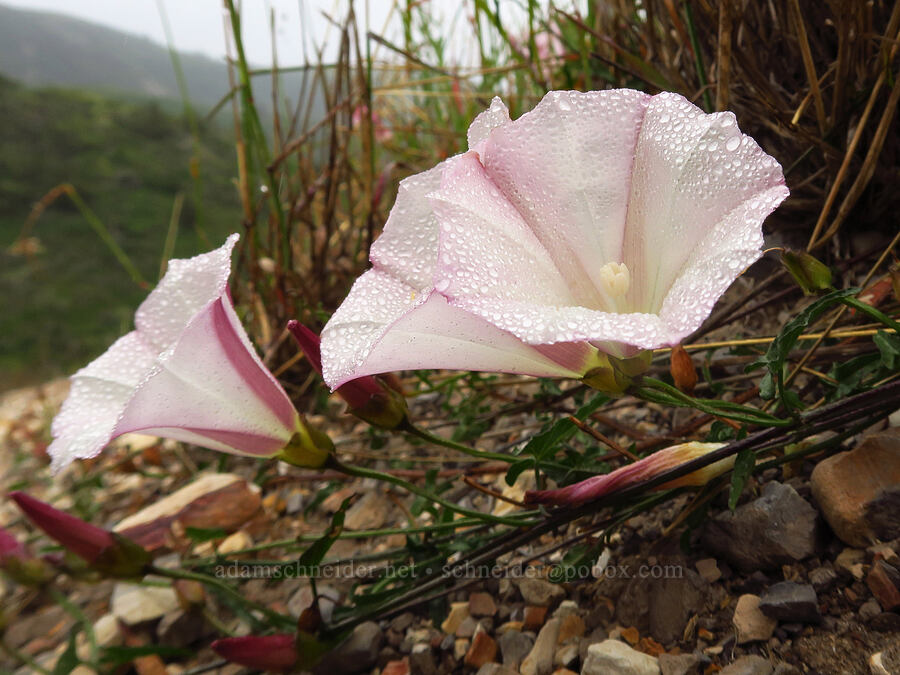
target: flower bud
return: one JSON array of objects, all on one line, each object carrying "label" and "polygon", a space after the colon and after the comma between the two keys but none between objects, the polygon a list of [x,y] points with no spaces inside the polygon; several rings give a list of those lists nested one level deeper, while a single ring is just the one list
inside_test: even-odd
[{"label": "flower bud", "polygon": [[670,370],[675,386],[680,390],[688,394],[692,394],[698,380],[697,372],[690,356],[684,348],[679,344],[672,348],[670,359]]},{"label": "flower bud", "polygon": [[[385,429],[395,429],[403,425],[408,419],[408,410],[405,399],[400,391],[399,384],[391,374],[382,379],[376,376],[368,376],[352,380],[334,390],[348,404],[349,412],[359,418],[377,427]],[[287,326],[312,366],[321,376],[322,372],[319,336],[298,321],[290,320]]]},{"label": "flower bud", "polygon": [[813,295],[832,288],[832,273],[830,268],[808,253],[789,250],[784,250],[781,254],[782,263],[798,284],[806,295]]},{"label": "flower bud", "polygon": [[298,660],[294,636],[287,634],[264,636],[248,636],[219,639],[212,643],[211,648],[223,658],[231,662],[251,668],[268,671],[283,672],[291,670],[296,664]]},{"label": "flower bud", "polygon": [[[560,489],[525,492],[525,504],[540,504],[576,506],[651,479],[682,464],[707,454],[723,446],[722,443],[689,442],[666,448],[635,462],[603,475],[596,476]],[[713,478],[731,469],[734,463],[734,457],[728,457],[681,477],[658,486],[654,489],[664,489],[682,486],[701,486]]]},{"label": "flower bud", "polygon": [[0,571],[2,571],[14,581],[22,585],[38,587],[48,582],[53,576],[53,572],[50,567],[45,561],[30,554],[26,547],[7,531],[0,527]]},{"label": "flower bud", "polygon": [[16,503],[29,520],[69,551],[84,559],[91,568],[107,576],[119,578],[129,578],[140,576],[150,561],[150,553],[128,538],[92,525],[53,507],[22,492],[14,492],[9,495]]},{"label": "flower bud", "polygon": [[334,451],[334,444],[328,435],[308,425],[302,415],[297,425],[297,430],[288,443],[275,457],[287,463],[304,468],[321,468],[328,460]]}]

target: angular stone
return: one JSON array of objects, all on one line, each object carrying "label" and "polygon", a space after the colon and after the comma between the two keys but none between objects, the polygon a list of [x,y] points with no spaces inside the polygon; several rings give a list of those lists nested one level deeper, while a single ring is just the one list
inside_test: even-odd
[{"label": "angular stone", "polygon": [[451,635],[455,634],[457,630],[462,623],[470,614],[468,602],[456,602],[451,603],[450,610],[447,617],[441,624],[441,630],[446,634]]},{"label": "angular stone", "polygon": [[237,530],[259,512],[261,503],[258,487],[247,483],[243,478],[234,474],[208,474],[123,520],[114,528],[116,532],[130,538],[151,551],[163,548],[171,548],[178,538],[172,527],[176,525],[181,531],[185,528],[212,529],[218,528],[230,532]]},{"label": "angular stone", "polygon": [[524,659],[531,651],[534,645],[532,638],[517,630],[508,630],[499,636],[499,645],[502,656],[503,665],[513,669],[517,669]]},{"label": "angular stone", "polygon": [[759,607],[764,614],[779,621],[810,623],[818,623],[821,619],[818,607],[818,601],[814,588],[810,585],[802,584],[786,581],[772,585],[761,597]]},{"label": "angular stone", "polygon": [[702,590],[705,586],[698,574],[682,565],[682,577],[655,579],[651,580],[649,598],[649,630],[652,637],[665,645],[681,639],[686,625],[691,615],[700,612],[704,605],[704,595]]},{"label": "angular stone", "polygon": [[143,586],[119,581],[114,587],[111,600],[111,613],[118,619],[128,625],[135,625],[160,618],[170,612],[181,608],[176,594],[171,587],[165,587]]},{"label": "angular stone", "polygon": [[528,605],[545,607],[549,607],[553,602],[562,598],[565,596],[565,591],[561,586],[542,579],[526,577],[519,581],[519,589],[523,598]]},{"label": "angular stone", "polygon": [[476,675],[519,675],[518,671],[497,663],[492,662],[485,664],[479,668]]},{"label": "angular stone", "polygon": [[872,566],[866,578],[866,582],[881,607],[885,611],[893,611],[900,608],[900,573],[896,568],[882,560],[877,560]]},{"label": "angular stone", "polygon": [[663,653],[657,657],[661,675],[694,675],[699,672],[701,662],[699,657],[694,654],[678,654],[678,655]]},{"label": "angular stone", "polygon": [[465,665],[476,668],[479,668],[487,663],[495,661],[498,649],[497,644],[487,633],[482,631],[475,634],[471,644],[465,656],[464,661]]},{"label": "angular stone", "polygon": [[548,611],[547,607],[526,606],[524,611],[523,620],[523,625],[526,630],[538,631],[544,624]]},{"label": "angular stone", "polygon": [[471,594],[469,598],[469,610],[471,615],[477,617],[487,617],[494,616],[497,611],[496,605],[491,595],[484,592],[477,592]]},{"label": "angular stone", "polygon": [[555,667],[564,669],[574,664],[577,660],[579,656],[579,645],[576,643],[570,643],[562,646],[557,649],[554,658],[554,665]]},{"label": "angular stone", "polygon": [[900,429],[894,428],[870,435],[851,451],[839,453],[820,461],[811,475],[812,492],[826,520],[839,538],[849,545],[862,548],[876,539],[889,540],[900,537],[900,467]]},{"label": "angular stone", "polygon": [[316,675],[348,675],[365,671],[371,668],[377,661],[383,638],[382,632],[378,624],[372,621],[367,621],[356,626],[348,637],[336,647],[324,656],[313,670]]},{"label": "angular stone", "polygon": [[717,561],[713,558],[706,558],[698,560],[695,564],[695,567],[702,579],[708,583],[713,583],[717,581],[722,577],[722,572],[718,569]]},{"label": "angular stone", "polygon": [[553,670],[553,662],[559,631],[560,619],[550,618],[540,631],[531,650],[520,666],[520,674],[525,675],[549,675]]},{"label": "angular stone", "polygon": [[378,529],[384,526],[387,521],[390,511],[393,505],[384,495],[376,491],[368,491],[362,497],[349,508],[346,514],[344,525],[348,530],[356,531]]},{"label": "angular stone", "polygon": [[587,657],[582,668],[581,675],[659,675],[660,671],[657,659],[653,657],[633,649],[621,641],[608,639],[600,643],[594,644],[589,647]]},{"label": "angular stone", "polygon": [[731,664],[722,669],[718,675],[771,675],[773,672],[773,665],[766,659],[757,655],[748,655],[739,658]]},{"label": "angular stone", "polygon": [[829,589],[837,579],[837,573],[830,567],[821,566],[810,571],[807,578],[815,590],[820,592]]},{"label": "angular stone", "polygon": [[409,658],[410,670],[417,675],[436,675],[437,669],[431,646],[427,644],[415,644],[412,648]]},{"label": "angular stone", "polygon": [[764,615],[759,607],[760,597],[746,593],[738,599],[732,621],[737,633],[736,644],[744,644],[750,642],[768,640],[772,635],[777,624],[776,620]]},{"label": "angular stone", "polygon": [[817,512],[791,486],[772,481],[765,485],[759,498],[741,506],[733,512],[729,511],[719,514],[706,522],[701,538],[704,547],[718,558],[724,559],[730,564],[747,573],[760,569],[774,569],[784,564],[797,562],[815,554],[816,548]]},{"label": "angular stone", "polygon": [[584,621],[578,614],[568,614],[559,620],[561,621],[557,640],[559,645],[565,644],[575,639],[580,638],[584,635],[586,628]]},{"label": "angular stone", "polygon": [[409,675],[410,671],[410,666],[408,658],[403,658],[405,659],[389,661],[384,667],[380,675]]}]

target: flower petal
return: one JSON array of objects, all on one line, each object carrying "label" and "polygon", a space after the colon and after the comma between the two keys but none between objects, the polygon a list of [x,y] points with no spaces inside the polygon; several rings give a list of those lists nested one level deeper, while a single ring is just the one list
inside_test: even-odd
[{"label": "flower petal", "polygon": [[348,296],[322,332],[323,376],[332,389],[358,377],[397,370],[435,368],[512,372],[542,376],[581,376],[580,366],[588,357],[582,349],[572,350],[571,346],[536,348],[526,345],[509,333],[452,306],[438,293],[416,298],[414,288],[377,269],[366,272],[355,284]]},{"label": "flower petal", "polygon": [[[732,113],[707,114],[676,93],[663,93],[651,98],[636,147],[630,200],[625,229],[624,261],[631,272],[633,282],[628,295],[630,306],[658,314],[673,284],[689,264],[702,265],[718,260],[725,251],[751,250],[761,245],[761,221],[782,199],[766,199],[765,206],[745,211],[743,215],[754,216],[741,221],[727,219],[744,204],[775,188],[782,198],[787,195],[780,164],[760,149],[754,140],[740,133]],[[726,245],[713,252],[704,249],[706,237],[717,227],[727,231]],[[730,281],[743,269],[742,265],[730,273]],[[747,261],[747,256],[738,256],[735,260]]]},{"label": "flower petal", "polygon": [[635,146],[649,96],[632,89],[584,93],[567,91],[549,92],[536,107],[516,120],[493,130],[480,153],[487,173],[525,220],[564,276],[579,305],[598,308],[601,300],[595,289],[604,287],[598,271],[605,262],[622,262],[623,229],[629,198]]},{"label": "flower petal", "polygon": [[153,367],[156,351],[149,347],[136,330],[119,339],[102,355],[72,376],[70,392],[59,413],[54,419],[52,425],[53,440],[48,449],[52,462],[52,470],[57,471],[77,459],[96,457],[112,438],[116,423],[137,385]]},{"label": "flower petal", "polygon": [[570,263],[554,261],[516,209],[497,188],[473,151],[460,156],[444,169],[440,189],[431,194],[432,205],[440,226],[438,262],[434,275],[435,289],[450,299],[463,298],[499,298],[515,301],[529,300],[534,303],[552,306],[577,304],[559,267],[567,267]]},{"label": "flower petal", "polygon": [[[709,315],[716,302],[742,271],[761,257],[762,233],[759,224],[788,194],[787,188],[783,184],[772,187],[735,208],[710,231],[691,255],[665,297],[659,316],[670,332],[670,342],[674,344],[697,329]],[[754,229],[748,228],[746,223],[757,223]]]},{"label": "flower petal", "polygon": [[160,356],[157,364],[134,392],[112,432],[117,435],[133,431],[155,432],[170,437],[237,454],[272,455],[284,447],[296,427],[297,419],[289,400],[255,354],[244,346],[245,336],[226,297],[221,297],[206,306],[182,330],[179,340],[170,351]]},{"label": "flower petal", "polygon": [[220,248],[188,259],[175,259],[170,261],[165,276],[137,310],[135,317],[135,325],[144,338],[160,352],[172,346],[193,316],[208,303],[227,292],[227,284],[231,268],[231,252],[240,235],[232,234]]}]

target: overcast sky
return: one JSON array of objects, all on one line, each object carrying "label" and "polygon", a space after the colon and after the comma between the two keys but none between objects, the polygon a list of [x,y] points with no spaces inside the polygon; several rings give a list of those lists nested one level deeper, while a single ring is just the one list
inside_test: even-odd
[{"label": "overcast sky", "polygon": [[[203,53],[215,59],[225,55],[222,0],[0,0],[0,4],[62,13],[149,38],[161,44],[166,45],[165,32],[159,9],[161,3],[164,7],[172,32],[174,44],[179,51]],[[323,10],[338,18],[343,18],[347,11],[348,0],[242,0],[242,29],[248,60],[255,64],[271,63],[271,34],[269,22],[271,11],[275,12],[279,59],[282,65],[300,64],[303,60],[301,35],[305,32],[308,37],[322,43],[330,24],[322,15]],[[355,4],[359,22],[364,23],[367,3],[373,30],[380,33],[394,0],[358,0]]]}]

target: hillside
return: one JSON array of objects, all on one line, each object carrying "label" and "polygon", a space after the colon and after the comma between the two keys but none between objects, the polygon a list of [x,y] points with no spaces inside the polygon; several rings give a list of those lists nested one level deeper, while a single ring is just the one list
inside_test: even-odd
[{"label": "hillside", "polygon": [[59,90],[34,90],[0,79],[0,202],[0,294],[4,305],[0,317],[0,390],[73,370],[98,353],[130,325],[132,311],[146,293],[133,282],[65,195],[48,207],[32,231],[43,251],[29,256],[18,255],[9,248],[17,238],[33,204],[61,182],[71,183],[152,285],[157,278],[165,239],[176,193],[187,194],[174,254],[191,255],[219,242],[237,226],[236,196],[231,183],[234,151],[226,137],[214,126],[203,133],[200,163],[204,191],[202,203],[205,231],[198,230],[188,169],[191,155],[191,140],[183,120],[168,114],[157,104],[125,102],[88,93]]},{"label": "hillside", "polygon": [[[62,86],[130,93],[147,97],[177,99],[179,94],[169,54],[166,49],[145,38],[121,32],[77,19],[54,13],[16,9],[0,5],[0,73],[31,86]],[[228,89],[228,79],[225,64],[197,54],[181,54],[181,61],[191,95],[196,103],[207,106],[214,105]]]},{"label": "hillside", "polygon": [[[148,39],[56,13],[11,8],[0,4],[0,74],[27,85],[41,87],[54,86],[95,91],[145,99],[179,101],[180,97],[169,51]],[[204,114],[229,91],[228,73],[224,61],[217,61],[199,54],[180,53],[179,57],[191,100]],[[253,78],[257,103],[264,118],[270,118],[272,95],[271,79],[265,75]],[[280,74],[282,99],[287,95],[294,98],[302,88],[304,75],[296,72]],[[313,105],[313,118],[319,118],[325,105],[317,100]]]}]

